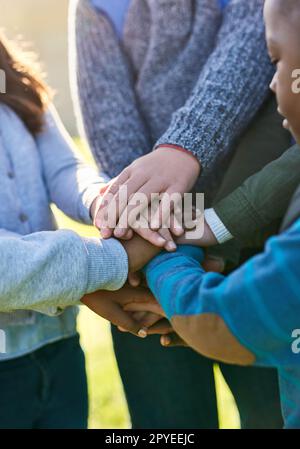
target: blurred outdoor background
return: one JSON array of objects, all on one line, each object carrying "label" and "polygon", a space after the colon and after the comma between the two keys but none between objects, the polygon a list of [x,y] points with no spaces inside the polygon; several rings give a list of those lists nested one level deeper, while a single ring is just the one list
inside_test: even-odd
[{"label": "blurred outdoor background", "polygon": [[[68,130],[75,140],[81,150],[84,157],[94,163],[85,143],[80,141],[73,112],[68,79],[67,30],[68,0],[0,0],[0,9],[1,13],[0,26],[10,38],[22,38],[31,48],[37,51],[51,87],[56,91],[55,103]],[[127,428],[131,426],[122,387],[113,351],[110,333],[109,324],[89,311],[82,308],[79,320],[82,345],[86,354],[89,385],[90,407],[89,428]],[[221,428],[239,428],[239,420],[233,398],[217,368],[216,373],[220,420]],[[55,209],[60,227],[71,228],[84,235],[97,235],[93,229],[74,223]]]}]

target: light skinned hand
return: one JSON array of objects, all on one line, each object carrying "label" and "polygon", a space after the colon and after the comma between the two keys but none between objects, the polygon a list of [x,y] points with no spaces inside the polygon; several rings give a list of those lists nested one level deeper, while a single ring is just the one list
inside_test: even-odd
[{"label": "light skinned hand", "polygon": [[[113,234],[115,227],[115,220],[122,223],[122,230],[118,236],[120,238],[125,235],[131,225],[129,221],[130,213],[133,209],[135,214],[148,207],[151,200],[151,195],[157,193],[171,195],[177,193],[182,196],[185,192],[189,192],[194,185],[200,173],[200,164],[196,158],[190,153],[176,150],[165,147],[157,149],[151,153],[136,160],[111,182],[103,197],[102,205],[98,211],[95,218],[95,224],[101,232],[103,238],[110,238]],[[163,199],[151,223],[152,229],[156,230],[160,229],[167,218],[163,206]],[[139,210],[135,204],[131,206],[127,204],[136,192],[144,195],[147,200],[147,204],[142,203]],[[124,200],[120,188],[125,186],[127,190]],[[113,217],[113,222],[111,222],[109,217]]]},{"label": "light skinned hand", "polygon": [[143,222],[139,223],[135,222],[133,225],[133,228],[126,229],[118,227],[115,228],[113,232],[113,236],[118,239],[125,240],[129,240],[136,234],[153,245],[171,252],[177,249],[175,238],[184,234],[184,229],[177,221],[172,211],[170,221],[170,229],[166,226],[161,228],[157,231],[151,229],[149,220],[150,216],[150,209],[145,209],[140,213],[143,218]]},{"label": "light skinned hand", "polygon": [[[123,229],[118,226],[113,230],[113,234],[112,236],[118,239],[126,241],[131,240],[134,236],[136,234],[153,245],[171,252],[176,250],[177,246],[174,239],[174,235],[177,237],[183,235],[184,231],[183,227],[178,223],[173,213],[171,213],[170,222],[170,229],[163,227],[157,231],[153,231],[150,227],[150,223],[148,221],[149,214],[146,214],[146,209],[140,214],[145,216],[145,221],[144,226],[139,226],[135,223],[133,224],[134,228]],[[103,203],[103,193],[108,189],[109,185],[106,185],[102,190],[102,194],[96,197],[91,205],[90,212],[93,222],[96,227],[96,220]]]}]

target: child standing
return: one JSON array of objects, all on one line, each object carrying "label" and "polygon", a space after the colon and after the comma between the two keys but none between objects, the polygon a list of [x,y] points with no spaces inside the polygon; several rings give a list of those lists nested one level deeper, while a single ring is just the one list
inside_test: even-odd
[{"label": "child standing", "polygon": [[[137,260],[134,255],[139,253],[128,249],[115,240],[102,241],[98,238],[83,238],[70,230],[58,230],[49,204],[54,203],[70,217],[86,224],[92,224],[93,206],[98,197],[103,181],[94,169],[84,164],[76,154],[71,141],[50,104],[48,89],[33,70],[23,63],[21,55],[12,49],[1,36],[0,41],[0,68],[5,75],[6,89],[0,96],[0,318],[1,339],[0,370],[0,428],[85,428],[87,424],[87,394],[84,356],[80,347],[76,327],[77,305],[84,303],[103,316],[137,333],[140,325],[122,312],[120,304],[132,299],[135,292],[127,288],[116,293],[126,282],[129,266]],[[93,293],[99,290],[110,290],[108,297],[100,293]],[[136,295],[149,293],[139,291]]]},{"label": "child standing", "polygon": [[[174,329],[184,341],[202,354],[230,363],[274,367],[278,368],[280,380],[281,399],[286,428],[300,428],[300,363],[296,339],[298,335],[300,307],[299,303],[300,273],[300,221],[298,217],[284,232],[268,241],[264,253],[255,257],[226,278],[218,274],[205,274],[200,265],[203,255],[200,249],[182,246],[177,253],[160,255],[146,267],[147,280],[155,296],[159,301]],[[285,117],[284,126],[291,131],[298,143],[300,143],[300,96],[292,84],[300,65],[299,37],[300,15],[300,6],[297,0],[267,0],[265,5],[266,35],[270,56],[277,68],[271,87],[276,94],[281,114]],[[168,337],[163,337],[163,344],[169,345],[172,339]],[[241,211],[240,220],[248,216]]]}]

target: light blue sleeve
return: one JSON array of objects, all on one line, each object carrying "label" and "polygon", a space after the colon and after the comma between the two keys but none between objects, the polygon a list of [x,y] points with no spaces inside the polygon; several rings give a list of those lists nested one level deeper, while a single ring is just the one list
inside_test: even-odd
[{"label": "light blue sleeve", "polygon": [[53,107],[52,106],[46,116],[46,122],[44,131],[36,137],[36,140],[41,157],[43,174],[51,203],[52,202],[67,215],[78,221],[88,224],[92,223],[90,215],[90,208],[93,201],[98,194],[101,187],[105,182],[99,175],[95,169],[83,162],[72,140],[66,131]]},{"label": "light blue sleeve", "polygon": [[117,290],[123,286],[128,276],[128,264],[127,255],[121,244],[113,239],[104,241],[96,238],[82,238],[72,231],[64,230],[34,233],[24,236],[1,229],[0,234],[0,252],[1,256],[0,273],[0,312],[9,313],[18,310],[33,310],[50,315],[56,315],[69,306],[79,304],[80,300],[85,294],[100,290]]}]

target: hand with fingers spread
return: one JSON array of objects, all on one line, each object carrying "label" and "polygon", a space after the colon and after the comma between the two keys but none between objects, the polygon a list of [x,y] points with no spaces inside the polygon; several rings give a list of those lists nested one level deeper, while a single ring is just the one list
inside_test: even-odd
[{"label": "hand with fingers spread", "polygon": [[[108,187],[102,196],[101,203],[94,216],[94,222],[104,238],[109,238],[113,236],[119,239],[130,236],[130,227],[136,222],[135,218],[149,206],[154,194],[160,195],[161,200],[154,216],[151,220],[151,226],[137,231],[141,236],[155,245],[162,248],[166,245],[165,239],[157,232],[169,217],[165,216],[170,212],[169,208],[164,208],[164,197],[168,203],[171,197],[177,194],[181,197],[192,189],[200,173],[200,163],[189,151],[180,151],[166,147],[156,149],[151,153],[136,160],[117,177],[109,183]],[[136,193],[141,200],[139,205],[136,204]],[[133,198],[134,202],[130,203]]]}]

